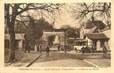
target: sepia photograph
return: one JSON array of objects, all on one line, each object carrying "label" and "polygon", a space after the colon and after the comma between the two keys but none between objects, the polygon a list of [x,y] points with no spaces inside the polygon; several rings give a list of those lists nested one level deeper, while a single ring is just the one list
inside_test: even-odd
[{"label": "sepia photograph", "polygon": [[111,67],[111,37],[111,2],[94,2],[88,3],[84,2],[80,2],[78,3],[4,3],[4,66],[7,67],[92,67],[103,68],[107,68]]}]

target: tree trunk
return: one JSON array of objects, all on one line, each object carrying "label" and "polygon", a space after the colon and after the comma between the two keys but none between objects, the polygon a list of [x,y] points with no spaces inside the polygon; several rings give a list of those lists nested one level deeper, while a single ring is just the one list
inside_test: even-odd
[{"label": "tree trunk", "polygon": [[66,45],[67,47],[67,39],[66,32],[64,32],[64,43],[65,43],[64,47],[64,51],[65,55],[67,53],[66,49],[67,49]]},{"label": "tree trunk", "polygon": [[10,33],[10,37],[9,44],[10,42],[9,51],[9,62],[11,62],[15,60],[15,33],[13,32]]},{"label": "tree trunk", "polygon": [[9,5],[6,6],[7,12],[6,16],[7,15],[6,19],[7,21],[6,25],[7,24],[9,31],[9,37],[10,35],[9,44],[10,42],[9,49],[9,54],[8,57],[9,55],[8,59],[9,58],[8,61],[9,62],[13,62],[15,59],[15,34],[14,27],[16,16],[16,10],[17,10],[16,6],[12,7],[12,16],[10,18]]},{"label": "tree trunk", "polygon": [[15,60],[15,47],[16,49],[15,45],[16,47],[15,42],[15,34],[14,27],[15,21],[14,21],[16,17],[14,16],[13,16],[10,23],[8,24],[10,24],[9,31],[10,38],[9,41],[10,44],[9,49],[9,62],[11,62]]}]

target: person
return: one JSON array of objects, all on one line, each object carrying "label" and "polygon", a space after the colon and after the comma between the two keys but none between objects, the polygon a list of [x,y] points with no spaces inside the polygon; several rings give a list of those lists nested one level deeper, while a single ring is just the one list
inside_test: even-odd
[{"label": "person", "polygon": [[76,46],[74,49],[77,53],[78,51],[78,50]]},{"label": "person", "polygon": [[25,38],[24,43],[24,50],[25,48],[24,52],[26,53],[27,51],[30,52],[29,41],[27,38],[27,35],[24,35],[24,40]]},{"label": "person", "polygon": [[50,49],[49,48],[49,44],[46,49],[46,55],[49,56]]},{"label": "person", "polygon": [[58,45],[58,51],[60,51],[60,45]]},{"label": "person", "polygon": [[39,51],[42,55],[42,46],[43,45],[39,44]]},{"label": "person", "polygon": [[85,48],[84,45],[81,49],[82,54],[86,53],[85,52]]},{"label": "person", "polygon": [[29,54],[30,52],[32,47],[31,44],[30,39],[28,42],[28,47],[27,50]]}]

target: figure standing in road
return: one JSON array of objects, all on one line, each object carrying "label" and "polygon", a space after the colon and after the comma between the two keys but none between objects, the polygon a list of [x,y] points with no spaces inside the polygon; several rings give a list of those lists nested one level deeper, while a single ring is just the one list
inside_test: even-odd
[{"label": "figure standing in road", "polygon": [[49,56],[50,51],[49,46],[49,44],[46,49],[46,55]]},{"label": "figure standing in road", "polygon": [[24,52],[26,53],[27,51],[30,52],[29,42],[26,35],[24,35],[25,40],[24,43],[24,48],[25,48]]},{"label": "figure standing in road", "polygon": [[39,51],[42,55],[42,46],[43,45],[39,44]]}]

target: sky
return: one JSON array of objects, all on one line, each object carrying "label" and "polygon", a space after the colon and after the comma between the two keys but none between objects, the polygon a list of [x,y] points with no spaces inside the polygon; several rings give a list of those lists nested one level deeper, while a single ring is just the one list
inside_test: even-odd
[{"label": "sky", "polygon": [[[78,28],[81,26],[79,25],[85,22],[89,19],[90,19],[91,16],[89,15],[88,14],[87,18],[83,19],[83,22],[80,21],[75,19],[75,16],[79,14],[77,14],[74,16],[72,12],[72,9],[73,5],[77,5],[75,7],[76,10],[80,10],[77,8],[80,8],[79,4],[78,6],[79,3],[76,4],[72,3],[68,3],[70,4],[65,4],[65,5],[61,7],[61,9],[59,13],[56,13],[55,18],[55,22],[54,27],[59,29],[60,28],[63,26],[68,25],[72,27]],[[22,14],[26,14],[28,13],[33,17],[36,19],[42,18],[41,17],[41,11],[43,13],[43,16],[46,20],[47,21],[51,24],[53,23],[53,19],[50,17],[51,15],[47,13],[42,10],[40,11],[38,10],[30,10],[26,13],[26,12]],[[106,21],[102,19],[105,19],[99,16],[96,16],[98,20],[101,20]]]},{"label": "sky", "polygon": [[76,21],[72,15],[71,9],[70,9],[69,5],[65,5],[67,6],[64,6],[61,12],[60,16],[58,16],[55,23],[55,27],[58,28],[59,28],[65,25],[68,25],[72,27],[76,27],[76,24],[79,22],[76,22]]},{"label": "sky", "polygon": [[[54,28],[57,28],[58,29],[62,27],[62,26],[69,25],[69,26],[78,28],[79,26],[79,24],[77,20],[76,21],[72,15],[71,9],[70,6],[72,4],[65,4],[61,9],[60,13],[57,13],[55,16],[55,21]],[[29,10],[29,11],[27,12],[36,19],[42,18],[38,16],[41,15],[40,11],[33,10]],[[50,15],[46,13],[43,14],[46,14],[42,16],[47,20],[45,21],[49,21],[47,22],[52,23],[52,18],[50,18]],[[26,13],[26,12],[22,14],[26,15],[27,13]],[[46,16],[47,14],[47,18]],[[43,12],[43,11],[42,10],[42,12]]]}]

